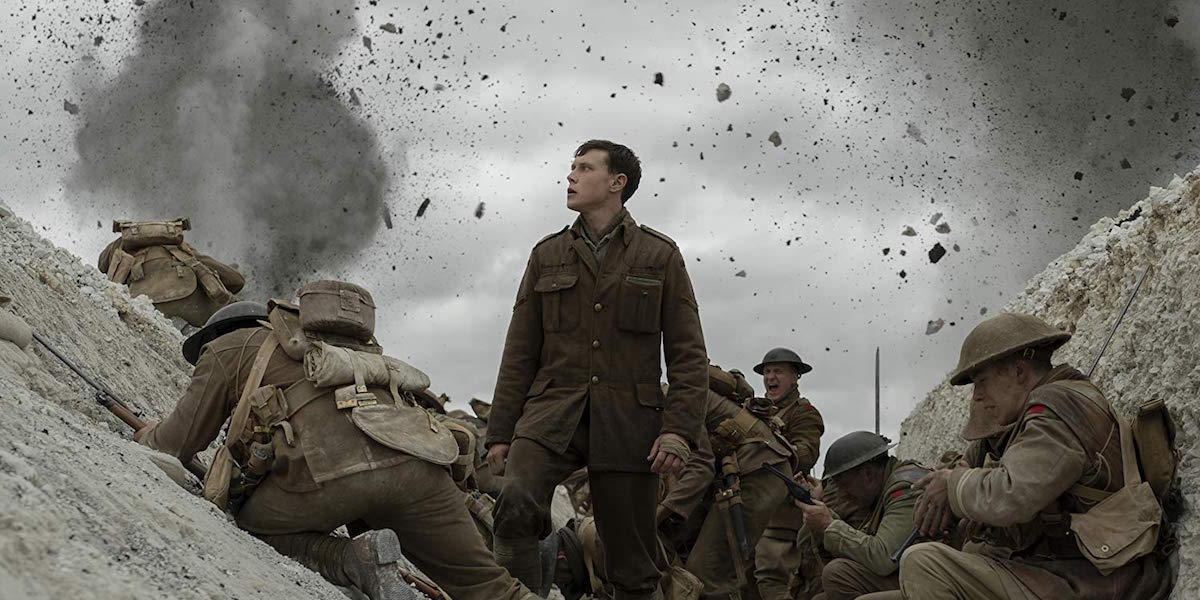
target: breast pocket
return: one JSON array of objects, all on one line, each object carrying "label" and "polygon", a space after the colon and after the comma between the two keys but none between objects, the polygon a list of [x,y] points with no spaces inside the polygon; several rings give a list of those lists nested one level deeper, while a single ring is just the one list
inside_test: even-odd
[{"label": "breast pocket", "polygon": [[557,332],[570,331],[578,325],[580,309],[576,287],[578,280],[578,273],[560,272],[541,275],[535,284],[534,291],[540,295],[542,306],[542,319],[543,330],[547,332]]},{"label": "breast pocket", "polygon": [[619,305],[618,326],[620,330],[642,333],[658,333],[661,328],[661,307],[663,291],[663,280],[640,276],[628,275],[621,281],[619,296]]}]

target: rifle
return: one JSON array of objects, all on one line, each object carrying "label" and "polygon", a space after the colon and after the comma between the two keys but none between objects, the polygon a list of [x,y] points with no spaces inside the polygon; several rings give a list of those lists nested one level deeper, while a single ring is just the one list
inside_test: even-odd
[{"label": "rifle", "polygon": [[[54,356],[96,391],[96,401],[128,426],[136,432],[148,425],[124,403],[105,385],[91,378],[79,367],[53,347],[48,341],[34,330],[32,336]],[[194,458],[183,466],[203,481],[207,469]]]},{"label": "rifle", "polygon": [[[740,562],[750,560],[750,550],[745,531],[744,514],[740,492],[740,469],[735,454],[729,454],[722,458],[722,468],[716,496],[716,501],[719,508],[727,514],[730,527],[727,533],[731,545],[735,547],[735,561]],[[738,574],[742,572],[741,564],[737,564]]]},{"label": "rifle", "polygon": [[401,576],[404,581],[432,600],[449,600],[445,593],[432,583],[416,576],[402,569],[398,569]]},{"label": "rifle", "polygon": [[764,462],[762,468],[784,481],[789,495],[794,500],[807,505],[815,505],[810,492],[807,488],[798,483],[786,474],[768,463]]}]

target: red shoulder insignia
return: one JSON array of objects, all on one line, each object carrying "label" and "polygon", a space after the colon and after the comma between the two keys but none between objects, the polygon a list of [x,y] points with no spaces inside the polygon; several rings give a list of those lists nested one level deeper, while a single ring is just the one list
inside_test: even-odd
[{"label": "red shoulder insignia", "polygon": [[1043,405],[1036,405],[1027,410],[1027,415],[1035,415],[1044,413],[1047,408]]},{"label": "red shoulder insignia", "polygon": [[807,411],[811,411],[815,410],[815,407],[811,404],[806,404],[806,406],[805,410]]},{"label": "red shoulder insignia", "polygon": [[902,489],[898,489],[891,493],[890,496],[893,499],[897,499],[903,496],[904,491]]}]

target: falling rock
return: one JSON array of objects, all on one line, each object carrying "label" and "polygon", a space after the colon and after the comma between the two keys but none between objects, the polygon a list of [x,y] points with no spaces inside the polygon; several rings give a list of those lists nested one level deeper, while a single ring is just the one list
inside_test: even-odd
[{"label": "falling rock", "polygon": [[731,89],[726,83],[722,83],[718,85],[716,91],[716,95],[718,102],[723,102],[730,98],[731,94]]},{"label": "falling rock", "polygon": [[905,226],[904,230],[903,230],[901,235],[911,237],[916,236],[917,234],[914,228],[910,226]]},{"label": "falling rock", "polygon": [[930,225],[936,225],[943,215],[944,214],[940,212],[935,212],[931,217],[929,221]]},{"label": "falling rock", "polygon": [[928,255],[930,262],[934,264],[938,263],[943,258],[947,252],[945,248],[939,243],[935,243],[935,245],[929,250]]},{"label": "falling rock", "polygon": [[63,100],[63,106],[65,111],[72,115],[78,114],[79,110],[79,106],[70,102],[71,101]]},{"label": "falling rock", "polygon": [[937,333],[944,327],[945,323],[944,319],[938,318],[940,319],[928,321],[925,333],[927,335],[932,335]]},{"label": "falling rock", "polygon": [[779,147],[782,143],[780,135],[778,131],[774,131],[768,136],[768,140],[776,147]]},{"label": "falling rock", "polygon": [[951,232],[950,226],[946,222],[942,222],[936,226],[935,230],[937,233],[944,234]]},{"label": "falling rock", "polygon": [[747,272],[745,270],[741,270],[734,274],[735,277],[739,277],[744,278],[747,276]]}]

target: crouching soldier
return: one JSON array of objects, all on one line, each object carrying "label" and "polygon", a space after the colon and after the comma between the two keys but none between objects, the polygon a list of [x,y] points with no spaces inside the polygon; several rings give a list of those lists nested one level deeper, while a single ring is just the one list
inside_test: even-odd
[{"label": "crouching soldier", "polygon": [[201,327],[218,310],[231,302],[245,284],[243,276],[231,267],[199,253],[183,240],[185,231],[190,229],[189,219],[178,219],[171,221],[155,221],[147,222],[113,221],[113,231],[122,235],[103,250],[98,261],[98,267],[112,282],[129,285],[130,296],[146,295],[166,317],[181,319],[194,327]]},{"label": "crouching soldier", "polygon": [[1095,599],[1126,598],[1134,600],[1166,597],[1171,578],[1161,575],[1154,553],[1161,513],[1153,491],[1141,481],[1131,431],[1092,382],[1069,365],[1052,366],[1051,354],[1071,337],[1030,314],[1000,314],[978,325],[963,342],[959,363],[950,380],[953,385],[973,384],[971,407],[990,417],[1001,437],[988,445],[982,467],[968,467],[973,461],[932,472],[914,486],[925,490],[915,509],[914,520],[924,534],[946,529],[954,516],[969,521],[974,535],[961,552],[939,543],[917,544],[904,553],[900,566],[900,584],[904,597],[912,599],[1035,599],[1060,598]]},{"label": "crouching soldier", "polygon": [[[231,305],[185,343],[185,354],[196,365],[188,390],[168,417],[138,433],[139,442],[187,462],[215,438],[227,417],[231,427],[205,478],[205,497],[236,512],[236,524],[339,585],[355,585],[374,600],[413,597],[395,568],[403,539],[404,555],[457,600],[525,599],[533,596],[495,563],[476,530],[449,470],[461,453],[450,428],[416,405],[412,393],[428,387],[428,378],[414,368],[383,354],[373,338],[374,310],[369,292],[355,285],[320,280],[301,288],[299,306],[273,300],[270,312],[242,303]],[[352,540],[328,536],[334,529],[359,520],[372,530]]]},{"label": "crouching soldier", "polygon": [[[870,432],[860,431],[848,434],[834,442],[826,455],[823,483],[835,485],[840,492],[840,499],[854,515],[865,515],[865,519],[840,516],[819,500],[814,505],[796,504],[803,511],[804,527],[831,558],[820,570],[822,592],[814,597],[819,600],[850,600],[869,593],[900,589],[897,568],[891,557],[903,544],[912,529],[912,514],[919,492],[911,487],[930,471],[911,461],[902,461],[889,455],[889,439]],[[821,496],[822,488],[811,479],[815,499]]]}]

